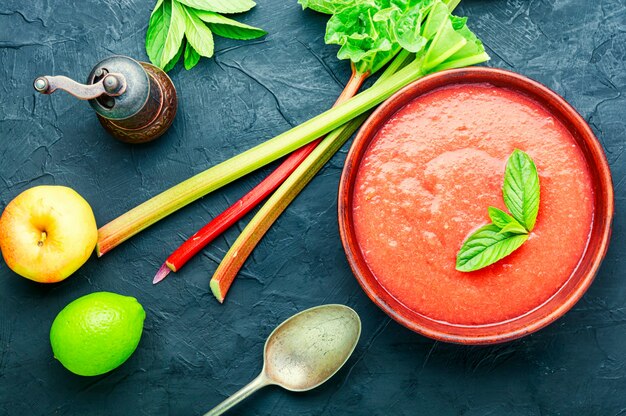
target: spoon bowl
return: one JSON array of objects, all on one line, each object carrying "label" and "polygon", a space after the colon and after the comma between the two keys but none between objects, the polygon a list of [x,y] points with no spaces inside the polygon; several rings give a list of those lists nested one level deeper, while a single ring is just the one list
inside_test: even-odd
[{"label": "spoon bowl", "polygon": [[347,306],[334,304],[310,308],[291,317],[278,326],[270,335],[265,343],[263,370],[254,380],[203,416],[215,416],[220,415],[262,387],[274,384],[291,391],[298,392],[310,390],[322,384],[332,377],[346,362],[356,347],[361,333],[361,322],[356,312]]},{"label": "spoon bowl", "polygon": [[274,383],[290,391],[304,391],[312,389],[322,384],[335,374],[349,358],[357,344],[362,329],[358,315],[351,308],[341,305],[324,305],[305,310],[293,316],[284,322],[273,331],[266,342],[264,352],[265,367],[264,372]]}]

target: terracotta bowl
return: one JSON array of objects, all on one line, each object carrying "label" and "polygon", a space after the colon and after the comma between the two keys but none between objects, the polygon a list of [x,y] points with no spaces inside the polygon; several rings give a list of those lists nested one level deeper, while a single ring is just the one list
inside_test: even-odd
[{"label": "terracotta bowl", "polygon": [[[608,164],[601,145],[583,118],[562,98],[546,87],[521,75],[498,69],[477,67],[465,69],[445,71],[424,78],[399,91],[377,109],[361,128],[349,152],[342,175],[339,190],[339,223],[342,242],[350,265],[359,283],[370,298],[375,303],[392,318],[408,328],[427,337],[447,342],[466,344],[490,344],[508,341],[527,335],[553,322],[569,310],[581,297],[591,284],[606,253],[610,237],[614,206],[612,181]],[[557,293],[537,308],[517,318],[493,324],[472,326],[451,324],[433,320],[410,309],[400,302],[380,284],[364,260],[354,228],[352,207],[356,175],[365,152],[379,130],[397,111],[420,95],[445,86],[466,83],[486,83],[516,91],[533,99],[547,109],[568,128],[583,152],[589,167],[595,193],[594,218],[589,243],[577,269]]]}]

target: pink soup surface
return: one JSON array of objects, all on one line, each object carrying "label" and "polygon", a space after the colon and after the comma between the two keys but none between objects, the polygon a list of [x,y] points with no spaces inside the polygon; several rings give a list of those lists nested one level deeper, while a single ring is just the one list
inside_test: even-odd
[{"label": "pink soup surface", "polygon": [[[417,98],[399,111],[384,125],[370,145],[358,170],[353,205],[355,229],[360,248],[370,269],[384,288],[398,300],[412,310],[433,319],[455,324],[475,325],[500,322],[520,316],[539,306],[555,294],[573,273],[586,248],[593,218],[593,192],[587,165],[581,152],[568,130],[543,107],[531,99],[514,91],[485,84],[461,84],[439,89]],[[541,199],[537,223],[527,242],[511,255],[493,265],[474,272],[464,273],[455,270],[456,255],[466,237],[477,228],[489,222],[487,207],[494,206],[506,210],[501,191],[506,160],[515,148],[526,151],[536,163],[540,179]]]}]

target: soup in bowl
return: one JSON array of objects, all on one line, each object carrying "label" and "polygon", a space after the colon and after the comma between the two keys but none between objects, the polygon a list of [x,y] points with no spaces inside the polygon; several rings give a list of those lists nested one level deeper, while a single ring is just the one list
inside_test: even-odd
[{"label": "soup in bowl", "polygon": [[[609,169],[601,146],[584,120],[560,97],[545,87],[527,78],[507,71],[485,68],[470,68],[443,72],[422,79],[400,91],[380,107],[362,127],[349,153],[341,180],[339,196],[339,218],[342,240],[351,266],[359,282],[371,299],[396,320],[415,331],[442,341],[476,344],[507,341],[537,330],[561,316],[580,298],[591,282],[607,249],[613,212],[613,193]],[[462,272],[455,269],[457,253],[468,236],[489,221],[486,207],[493,206],[506,211],[501,191],[507,159],[516,148],[526,152],[537,165],[541,194],[536,224],[525,243],[517,250],[490,266],[472,272]]]}]

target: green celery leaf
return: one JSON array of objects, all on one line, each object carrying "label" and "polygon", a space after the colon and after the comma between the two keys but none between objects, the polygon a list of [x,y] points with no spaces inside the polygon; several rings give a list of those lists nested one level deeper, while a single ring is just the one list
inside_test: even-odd
[{"label": "green celery leaf", "polygon": [[326,44],[336,44],[341,46],[337,55],[339,59],[351,59],[359,73],[374,73],[384,66],[400,50],[400,46],[395,40],[392,23],[393,19],[389,18],[390,10],[381,7],[383,2],[371,0],[356,4],[352,7],[347,8],[332,16],[328,21],[325,38]]},{"label": "green celery leaf", "polygon": [[453,25],[456,29],[456,31],[466,39],[467,43],[460,49],[451,56],[446,59],[443,63],[436,67],[436,71],[455,68],[459,68],[477,64],[489,60],[489,55],[485,52],[483,44],[466,25],[466,18],[460,18],[453,16]]},{"label": "green celery leaf", "polygon": [[426,20],[422,33],[424,37],[432,40],[424,57],[423,67],[426,72],[430,72],[460,50],[467,42],[464,36],[455,29],[450,13],[446,5],[439,1],[432,8]]},{"label": "green celery leaf", "polygon": [[180,6],[175,1],[169,0],[159,0],[151,15],[146,37],[146,51],[151,62],[158,67],[163,68],[175,57],[179,50],[184,36],[185,26],[185,19]]},{"label": "green celery leaf", "polygon": [[302,7],[302,9],[310,8],[311,9],[318,12],[328,14],[334,14],[339,12],[345,9],[345,8],[354,6],[356,2],[355,0],[298,0],[298,2]]},{"label": "green celery leaf", "polygon": [[540,199],[540,190],[539,179],[536,167],[529,155],[519,149],[515,149],[509,158],[506,167],[503,187],[502,189],[504,202],[514,218],[530,232],[534,228],[539,207]]},{"label": "green celery leaf", "polygon": [[261,29],[235,21],[213,12],[198,10],[194,10],[194,12],[198,18],[209,24],[209,27],[215,35],[238,40],[247,40],[259,38],[267,34],[267,32]]},{"label": "green celery leaf", "polygon": [[221,13],[240,13],[245,12],[253,8],[257,4],[251,0],[178,0],[182,3],[190,7],[197,9]]},{"label": "green celery leaf", "polygon": [[184,55],[184,65],[186,70],[189,70],[196,66],[200,59],[200,55],[193,47],[188,41],[187,43]]},{"label": "green celery leaf", "polygon": [[[302,5],[309,6],[314,4],[324,12],[334,12],[328,22],[325,37],[326,43],[339,45],[338,59],[351,59],[359,73],[375,73],[402,49],[416,53],[422,64],[423,72],[428,73],[454,56],[455,60],[449,63],[450,66],[482,62],[487,58],[481,44],[466,26],[466,19],[452,16],[446,3],[440,0],[367,0],[355,1],[353,5],[336,11],[325,3],[320,4],[311,0],[300,0]],[[466,44],[471,41],[473,48],[463,49]]]},{"label": "green celery leaf", "polygon": [[430,7],[429,11],[428,16],[421,29],[422,35],[429,40],[434,38],[441,29],[442,26],[449,20],[451,15],[449,10],[446,5],[441,2],[442,1],[437,1]]},{"label": "green celery leaf", "polygon": [[426,45],[427,39],[421,35],[420,24],[423,19],[424,15],[427,11],[425,7],[411,7],[404,14],[396,13],[395,19],[394,32],[397,41],[402,48],[414,53],[421,51]]},{"label": "green celery leaf", "polygon": [[185,34],[188,42],[199,55],[207,57],[212,57],[214,52],[214,45],[212,32],[200,18],[194,13],[193,9],[187,8],[185,6],[184,10],[186,22]]},{"label": "green celery leaf", "polygon": [[184,48],[185,44],[186,43],[182,42],[177,53],[172,60],[162,69],[166,72],[168,72],[175,67],[180,58],[183,53]]},{"label": "green celery leaf", "polygon": [[474,271],[495,263],[510,254],[522,245],[528,238],[527,234],[518,235],[511,233],[500,233],[500,228],[493,224],[490,224],[482,227],[468,237],[457,254],[456,269],[463,272],[467,272]]},{"label": "green celery leaf", "polygon": [[507,225],[512,222],[518,222],[512,216],[498,208],[490,206],[488,208],[489,216],[493,223],[498,227],[503,228]]}]

